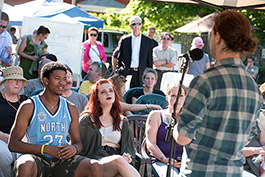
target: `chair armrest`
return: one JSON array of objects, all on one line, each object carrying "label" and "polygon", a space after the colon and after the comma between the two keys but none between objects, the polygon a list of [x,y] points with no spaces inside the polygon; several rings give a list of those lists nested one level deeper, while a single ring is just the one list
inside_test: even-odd
[{"label": "chair armrest", "polygon": [[136,157],[135,155],[136,159],[135,166],[140,175],[143,177],[145,172],[146,160],[141,154],[137,153],[136,152]]}]

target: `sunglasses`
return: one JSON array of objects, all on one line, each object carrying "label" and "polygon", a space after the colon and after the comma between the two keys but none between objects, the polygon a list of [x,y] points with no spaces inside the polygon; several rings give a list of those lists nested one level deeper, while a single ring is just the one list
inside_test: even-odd
[{"label": "sunglasses", "polygon": [[90,36],[92,36],[96,37],[98,35],[96,34],[90,33]]},{"label": "sunglasses", "polygon": [[171,40],[171,38],[162,38],[162,40]]},{"label": "sunglasses", "polygon": [[0,25],[0,28],[4,28],[3,29],[7,28],[7,26]]},{"label": "sunglasses", "polygon": [[134,26],[137,25],[141,25],[143,23],[138,22],[140,23],[136,23],[134,22],[130,25]]}]

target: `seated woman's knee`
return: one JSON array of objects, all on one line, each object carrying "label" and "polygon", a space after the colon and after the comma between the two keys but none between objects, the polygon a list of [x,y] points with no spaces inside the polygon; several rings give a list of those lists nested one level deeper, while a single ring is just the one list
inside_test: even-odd
[{"label": "seated woman's knee", "polygon": [[103,168],[102,164],[99,164],[101,163],[97,160],[91,159],[90,162],[90,169],[94,171],[102,171]]},{"label": "seated woman's knee", "polygon": [[119,167],[125,167],[123,166],[127,164],[125,163],[128,163],[122,156],[118,155],[113,155],[114,157],[114,159],[116,163]]}]

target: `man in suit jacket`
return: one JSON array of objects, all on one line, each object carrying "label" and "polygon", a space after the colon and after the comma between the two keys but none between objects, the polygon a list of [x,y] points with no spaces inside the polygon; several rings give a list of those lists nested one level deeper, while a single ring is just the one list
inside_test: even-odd
[{"label": "man in suit jacket", "polygon": [[142,34],[140,30],[141,30],[142,24],[141,18],[138,16],[133,16],[130,20],[130,26],[132,29],[132,34],[129,35],[123,38],[121,42],[120,51],[120,55],[118,58],[118,73],[126,77],[128,75],[132,75],[131,84],[130,82],[130,87],[137,87],[142,86],[142,75],[146,67],[150,68],[154,67],[153,66],[152,50],[153,44],[152,40],[148,37]]}]

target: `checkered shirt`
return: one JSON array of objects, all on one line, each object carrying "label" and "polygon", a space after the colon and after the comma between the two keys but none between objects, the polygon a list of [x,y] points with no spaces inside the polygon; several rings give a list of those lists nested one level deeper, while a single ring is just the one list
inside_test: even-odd
[{"label": "checkered shirt", "polygon": [[187,164],[192,171],[191,176],[197,177],[201,177],[205,176],[210,177],[215,177],[242,176],[244,159],[244,155],[241,151],[247,142],[249,140],[256,135],[257,127],[256,123],[262,103],[262,97],[257,85],[251,76],[247,72],[241,59],[237,58],[229,58],[218,61],[213,67],[208,69],[201,75],[193,79],[180,116],[177,128],[180,135],[190,138],[192,142],[186,146],[187,153],[191,161]]}]

